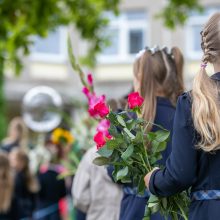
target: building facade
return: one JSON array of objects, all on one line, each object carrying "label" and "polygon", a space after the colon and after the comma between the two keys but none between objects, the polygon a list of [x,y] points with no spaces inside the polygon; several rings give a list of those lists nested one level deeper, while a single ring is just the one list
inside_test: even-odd
[{"label": "building facade", "polygon": [[[133,1],[129,0],[122,0],[120,7],[120,13],[117,17],[110,13],[104,13],[110,20],[108,28],[102,33],[107,35],[111,44],[98,55],[97,60],[97,66],[93,71],[95,78],[97,93],[102,94],[106,94],[108,98],[114,98],[122,96],[129,92],[132,86],[132,65],[139,50],[147,46],[151,47],[155,45],[172,47],[177,45],[183,52],[185,60],[185,80],[188,90],[191,86],[192,79],[198,70],[202,54],[200,46],[200,32],[203,25],[210,15],[216,11],[220,10],[220,4],[219,0],[204,0],[199,2],[204,6],[205,10],[203,14],[191,13],[190,17],[184,27],[177,27],[173,32],[165,28],[162,20],[155,17],[166,4],[166,0],[156,0],[152,1],[140,0]],[[24,58],[24,68],[22,73],[19,78],[15,77],[13,73],[8,70],[6,74],[6,84],[5,89],[10,110],[9,115],[15,115],[21,112],[20,104],[24,94],[31,88],[38,85],[47,85],[57,90],[62,96],[66,105],[77,100],[83,99],[80,82],[78,77],[72,70],[68,61],[67,48],[67,36],[70,32],[74,52],[76,56],[81,56],[85,54],[88,47],[88,43],[82,40],[77,32],[72,28],[60,27],[45,39],[36,38],[29,57]],[[207,68],[210,72],[213,70]]]}]

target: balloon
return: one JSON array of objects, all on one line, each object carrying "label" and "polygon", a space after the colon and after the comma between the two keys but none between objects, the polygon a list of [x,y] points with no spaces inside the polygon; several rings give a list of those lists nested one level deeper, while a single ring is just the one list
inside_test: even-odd
[{"label": "balloon", "polygon": [[57,127],[60,123],[61,121],[61,117],[60,113],[62,109],[62,101],[61,97],[57,91],[49,87],[45,86],[39,86],[31,89],[26,93],[23,99],[23,107],[22,105],[23,113],[23,118],[27,126],[34,131],[39,132],[48,132],[52,130]]}]

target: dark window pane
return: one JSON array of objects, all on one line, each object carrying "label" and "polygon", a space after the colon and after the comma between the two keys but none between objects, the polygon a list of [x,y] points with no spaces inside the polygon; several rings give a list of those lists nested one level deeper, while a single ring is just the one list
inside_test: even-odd
[{"label": "dark window pane", "polygon": [[142,30],[130,30],[129,35],[129,53],[132,54],[137,53],[144,47],[143,42],[144,34]]}]

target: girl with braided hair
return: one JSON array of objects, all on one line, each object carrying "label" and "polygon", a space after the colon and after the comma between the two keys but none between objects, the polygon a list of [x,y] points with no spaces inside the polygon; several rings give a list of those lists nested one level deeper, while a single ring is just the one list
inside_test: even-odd
[{"label": "girl with braided hair", "polygon": [[[142,108],[143,115],[142,116],[145,120],[153,122],[162,126],[168,130],[172,131],[172,126],[177,98],[183,91],[183,57],[181,52],[177,47],[173,47],[169,52],[167,48],[160,49],[156,47],[151,49],[147,48],[139,52],[134,64],[134,90],[139,92],[142,97],[144,97],[145,101]],[[131,184],[123,184],[123,198],[121,202],[120,220],[142,220],[144,216],[145,207],[149,197],[149,193],[147,190],[144,196],[137,195],[137,189]],[[158,164],[164,164],[171,151],[171,144],[169,143],[166,149],[163,153],[163,157],[161,161],[158,161]],[[164,218],[157,213],[151,216],[151,220],[164,220]],[[111,175],[113,171],[113,167],[109,166],[108,171],[109,175]],[[155,131],[159,128],[152,126],[149,130]]]},{"label": "girl with braided hair", "polygon": [[[202,49],[204,53],[200,70],[195,78],[192,91],[179,97],[174,122],[172,142],[172,151],[164,169],[156,169],[145,176],[145,184],[152,194],[159,196],[169,196],[187,189],[191,187],[191,202],[189,216],[189,220],[216,220],[220,218],[220,174],[219,170],[220,164],[220,104],[219,100],[220,84],[220,13],[215,13],[209,20],[201,33],[202,37]],[[212,64],[214,68],[215,74],[210,77],[207,74],[205,68],[208,63]]]}]

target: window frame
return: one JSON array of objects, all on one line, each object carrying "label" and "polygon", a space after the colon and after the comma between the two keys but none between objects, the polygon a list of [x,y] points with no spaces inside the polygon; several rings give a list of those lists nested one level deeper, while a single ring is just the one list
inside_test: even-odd
[{"label": "window frame", "polygon": [[[131,63],[133,62],[136,55],[137,54],[130,54],[129,51],[129,31],[132,30],[142,30],[143,32],[143,41],[144,46],[148,44],[146,43],[149,42],[149,33],[147,36],[148,26],[149,28],[148,20],[148,16],[146,10],[142,10],[140,11],[145,13],[145,19],[138,19],[130,20],[126,18],[126,13],[129,13],[129,11],[126,11],[117,17],[115,18],[110,17],[111,20],[110,20],[109,24],[108,29],[118,29],[119,31],[119,43],[118,54],[110,55],[102,54],[100,53],[97,58],[99,64],[106,64]],[[136,10],[139,11],[141,10]]]},{"label": "window frame", "polygon": [[58,28],[59,36],[59,42],[60,52],[58,53],[47,53],[41,52],[31,51],[30,58],[30,60],[36,62],[53,63],[64,63],[67,59],[67,28],[65,27],[60,27]]}]

